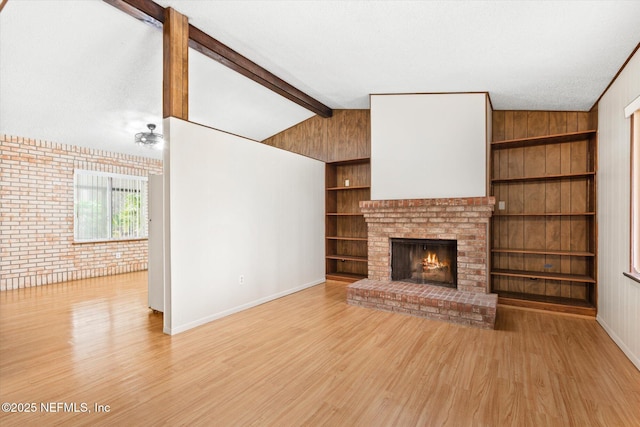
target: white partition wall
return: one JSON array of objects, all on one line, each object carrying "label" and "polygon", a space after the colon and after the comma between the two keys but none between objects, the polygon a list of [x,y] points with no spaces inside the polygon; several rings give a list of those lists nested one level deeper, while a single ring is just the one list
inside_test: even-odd
[{"label": "white partition wall", "polygon": [[417,94],[371,95],[371,196],[373,200],[465,197],[481,197],[487,195],[487,126],[489,110],[486,93],[462,93],[458,94]]},{"label": "white partition wall", "polygon": [[322,282],[324,277],[324,163],[253,141],[174,118],[165,120],[165,131],[168,135],[168,146],[165,155],[165,200],[169,200],[165,240],[166,285],[165,302],[165,333],[174,334],[218,318]]}]

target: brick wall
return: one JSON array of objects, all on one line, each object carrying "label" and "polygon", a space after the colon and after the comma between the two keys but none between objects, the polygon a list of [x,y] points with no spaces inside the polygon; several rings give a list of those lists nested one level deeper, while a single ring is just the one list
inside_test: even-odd
[{"label": "brick wall", "polygon": [[[143,270],[147,269],[147,240],[73,244],[73,184],[74,168],[140,176],[162,173],[162,162],[159,160],[0,134],[0,291],[72,280]],[[116,253],[120,253],[122,258],[116,259]]]},{"label": "brick wall", "polygon": [[360,208],[368,225],[368,279],[391,282],[390,247],[390,238],[449,239],[457,240],[457,285],[459,290],[488,293],[488,227],[495,203],[495,197],[478,197],[474,198],[457,198],[369,201],[360,201]]}]

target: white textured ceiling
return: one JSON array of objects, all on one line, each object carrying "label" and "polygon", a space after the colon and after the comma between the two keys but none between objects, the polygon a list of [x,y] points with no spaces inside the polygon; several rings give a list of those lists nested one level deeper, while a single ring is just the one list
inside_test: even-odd
[{"label": "white textured ceiling", "polygon": [[[489,91],[495,109],[589,110],[640,40],[640,1],[488,1],[156,1],[163,6],[170,6],[189,17],[190,23],[332,108],[368,108],[370,93]],[[0,15],[0,132],[155,157],[160,155],[132,144],[133,134],[144,129],[147,122],[161,125],[162,33],[99,0],[9,0]],[[194,121],[260,141],[309,117],[313,114],[190,49],[190,118]]]}]

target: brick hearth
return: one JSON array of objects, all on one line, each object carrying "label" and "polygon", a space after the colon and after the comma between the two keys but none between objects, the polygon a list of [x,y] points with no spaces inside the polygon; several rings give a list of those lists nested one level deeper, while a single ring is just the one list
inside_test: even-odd
[{"label": "brick hearth", "polygon": [[[482,327],[493,327],[495,320],[495,311],[498,295],[488,294],[489,272],[488,227],[495,203],[495,197],[476,197],[472,198],[458,198],[361,201],[360,206],[368,226],[368,279],[349,285],[347,301],[351,304],[406,313]],[[441,239],[457,240],[457,290],[391,281],[391,259],[390,238]],[[469,294],[487,295],[477,307],[459,303],[469,299]],[[375,287],[376,297],[364,297],[360,290],[372,291],[371,286]],[[466,313],[480,315],[480,307],[487,310],[482,320],[477,316],[462,315]],[[388,296],[389,302],[379,302]],[[434,306],[434,301],[441,305]],[[410,299],[415,302],[403,301]]]},{"label": "brick hearth", "polygon": [[445,287],[401,282],[383,282],[374,280],[364,279],[347,286],[347,302],[352,305],[405,314],[487,329],[493,329],[495,324],[497,299],[497,294],[484,294],[476,292],[459,291]]}]

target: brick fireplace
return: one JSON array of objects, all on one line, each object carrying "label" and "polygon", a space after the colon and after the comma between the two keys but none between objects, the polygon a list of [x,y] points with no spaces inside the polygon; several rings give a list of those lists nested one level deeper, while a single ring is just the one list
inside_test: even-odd
[{"label": "brick fireplace", "polygon": [[[488,229],[495,202],[495,197],[475,197],[471,198],[458,198],[361,201],[360,206],[368,226],[368,278],[350,285],[346,294],[349,304],[415,315],[485,328],[494,328],[497,296],[489,293],[489,272]],[[457,289],[392,280],[391,239],[412,239],[455,240],[457,244]]]}]

